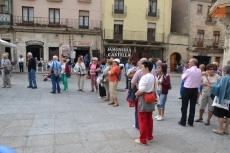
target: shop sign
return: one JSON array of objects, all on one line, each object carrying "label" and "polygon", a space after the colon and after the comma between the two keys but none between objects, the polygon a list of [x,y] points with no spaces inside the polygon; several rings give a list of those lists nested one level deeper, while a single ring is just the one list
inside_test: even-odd
[{"label": "shop sign", "polygon": [[76,51],[71,51],[71,56],[70,54],[71,58],[76,58]]},{"label": "shop sign", "polygon": [[90,41],[75,41],[74,44],[74,46],[91,46],[92,44],[92,42]]},{"label": "shop sign", "polygon": [[44,46],[44,42],[36,40],[30,40],[25,42],[26,46],[35,45]]},{"label": "shop sign", "polygon": [[131,57],[131,52],[132,54],[131,48],[107,48],[107,56],[110,57]]},{"label": "shop sign", "polygon": [[0,38],[11,38],[11,34],[2,34],[1,33]]},{"label": "shop sign", "polygon": [[69,56],[69,54],[70,46],[68,45],[62,45],[62,55],[65,56]]}]

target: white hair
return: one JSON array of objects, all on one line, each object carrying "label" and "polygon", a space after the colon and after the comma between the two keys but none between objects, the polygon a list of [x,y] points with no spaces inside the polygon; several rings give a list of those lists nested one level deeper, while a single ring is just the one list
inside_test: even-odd
[{"label": "white hair", "polygon": [[214,63],[217,67],[219,65],[218,62],[213,62],[213,65]]},{"label": "white hair", "polygon": [[58,58],[55,54],[53,57],[53,60],[57,60]]},{"label": "white hair", "polygon": [[27,55],[31,57],[32,57],[32,53],[30,52],[28,52]]}]

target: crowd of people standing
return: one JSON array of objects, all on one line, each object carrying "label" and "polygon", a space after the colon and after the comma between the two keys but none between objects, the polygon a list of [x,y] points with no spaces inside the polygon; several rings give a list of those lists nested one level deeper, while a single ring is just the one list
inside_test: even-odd
[{"label": "crowd of people standing", "polygon": [[[91,83],[91,88],[90,92],[95,92],[99,94],[99,98],[108,101],[108,105],[115,107],[119,106],[119,103],[116,91],[122,74],[124,74],[126,80],[125,89],[128,89],[128,96],[133,97],[135,114],[135,121],[134,128],[139,129],[140,133],[139,139],[135,139],[135,142],[142,145],[153,142],[154,138],[153,131],[154,124],[152,115],[156,105],[158,113],[154,118],[158,121],[163,121],[164,119],[168,92],[172,88],[169,74],[167,72],[168,64],[159,60],[155,62],[151,59],[142,58],[138,62],[128,59],[127,63],[123,66],[121,63],[120,59],[106,58],[100,61],[94,56],[90,62],[88,55],[84,56],[80,55],[73,69],[74,74],[77,76],[77,91],[81,92],[85,92],[84,86],[85,78],[90,79]],[[228,134],[228,129],[230,122],[230,61],[221,69],[216,61],[206,66],[202,64],[198,67],[198,61],[193,58],[183,64],[183,70],[181,78],[180,99],[182,99],[181,113],[181,117],[178,124],[182,126],[193,126],[195,122],[203,122],[203,115],[208,104],[208,116],[204,124],[209,126],[211,123],[211,119],[213,114],[218,117],[218,128],[213,130],[213,132],[221,135]],[[70,59],[63,56],[53,56],[53,61],[49,64],[52,84],[51,94],[61,93],[60,81],[63,83],[63,91],[69,92],[68,81],[71,72]],[[28,80],[29,84],[28,88],[37,89],[36,74],[37,69],[36,64],[36,60],[30,52],[27,54]],[[12,69],[12,65],[8,57],[7,53],[2,54],[1,67],[3,78],[3,88],[11,88],[10,74]],[[24,58],[20,55],[18,62],[19,62],[20,72],[23,73]],[[196,104],[200,104],[199,116],[195,121],[195,112]],[[149,102],[146,97],[151,95],[156,99]],[[188,118],[187,116],[188,105],[190,105]],[[224,118],[226,118],[226,122],[224,127]]]}]

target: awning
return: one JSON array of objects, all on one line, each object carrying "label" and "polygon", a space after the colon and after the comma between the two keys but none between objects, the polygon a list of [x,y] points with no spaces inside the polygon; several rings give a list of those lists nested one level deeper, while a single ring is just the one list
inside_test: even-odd
[{"label": "awning", "polygon": [[0,40],[0,45],[7,47],[11,47],[16,48],[18,47],[14,44],[8,42],[1,39]]},{"label": "awning", "polygon": [[213,5],[210,10],[210,15],[214,18],[225,18],[226,16],[226,7],[229,6],[230,6],[230,1],[228,0],[217,0]]}]

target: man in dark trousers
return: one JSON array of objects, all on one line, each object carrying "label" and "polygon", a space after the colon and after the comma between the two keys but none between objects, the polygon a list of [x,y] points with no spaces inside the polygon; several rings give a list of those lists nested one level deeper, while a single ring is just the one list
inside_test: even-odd
[{"label": "man in dark trousers", "polygon": [[33,57],[31,52],[30,51],[27,55],[28,59],[28,74],[29,86],[27,88],[37,89],[36,76],[36,61]]},{"label": "man in dark trousers", "polygon": [[190,100],[190,110],[187,124],[190,126],[193,126],[195,113],[195,108],[197,100],[198,90],[201,84],[201,78],[202,74],[200,69],[198,68],[197,67],[198,61],[195,59],[190,59],[189,64],[188,62],[189,67],[182,75],[182,80],[184,80],[184,87],[182,95],[182,106],[181,108],[182,116],[179,122],[178,123],[179,125],[184,126],[186,125],[187,118],[187,114],[188,104]]}]

